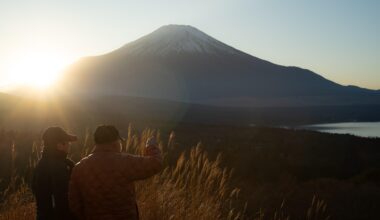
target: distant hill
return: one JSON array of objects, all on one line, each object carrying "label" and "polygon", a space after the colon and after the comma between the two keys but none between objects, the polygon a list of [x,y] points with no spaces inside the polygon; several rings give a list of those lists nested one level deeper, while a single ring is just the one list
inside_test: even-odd
[{"label": "distant hill", "polygon": [[0,131],[2,128],[15,129],[38,130],[50,125],[61,125],[70,128],[85,126],[93,127],[99,124],[109,123],[119,125],[124,125],[130,123],[143,127],[150,126],[174,126],[178,124],[209,125],[234,125],[241,126],[274,125],[288,126],[330,122],[355,121],[380,121],[380,105],[325,106],[281,107],[222,107],[171,101],[148,98],[121,96],[100,96],[93,98],[76,98],[52,97],[46,100],[8,96],[3,100],[0,95]]},{"label": "distant hill", "polygon": [[16,103],[17,103],[18,98],[15,96],[8,94],[4,93],[0,93],[0,112],[7,110]]},{"label": "distant hill", "polygon": [[289,67],[277,65],[250,55],[229,46],[213,38],[193,27],[180,25],[169,25],[162,27],[151,33],[116,50],[104,55],[84,58],[68,68],[65,74],[66,78],[62,83],[62,89],[70,95],[95,97],[99,95],[141,97],[161,99],[208,105],[243,107],[289,107],[333,105],[380,104],[380,92],[353,86],[343,86],[333,82],[311,71],[297,67]]},{"label": "distant hill", "polygon": [[0,100],[2,101],[7,100],[12,98],[12,95],[5,93],[0,93]]}]

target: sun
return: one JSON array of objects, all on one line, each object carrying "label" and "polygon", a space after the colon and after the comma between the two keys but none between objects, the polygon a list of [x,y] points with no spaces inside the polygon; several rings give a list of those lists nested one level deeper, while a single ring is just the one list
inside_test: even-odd
[{"label": "sun", "polygon": [[29,49],[13,57],[13,58],[9,64],[8,73],[8,80],[12,86],[26,86],[34,88],[43,90],[52,87],[62,74],[63,69],[69,64],[68,59],[61,54],[50,51],[46,49],[35,49],[31,50]]}]

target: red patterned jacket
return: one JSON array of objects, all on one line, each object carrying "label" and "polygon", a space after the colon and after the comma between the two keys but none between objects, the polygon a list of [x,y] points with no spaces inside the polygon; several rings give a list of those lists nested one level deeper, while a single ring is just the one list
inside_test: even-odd
[{"label": "red patterned jacket", "polygon": [[97,147],[94,152],[80,161],[73,169],[69,186],[69,204],[72,211],[78,219],[95,220],[106,220],[110,219],[114,220],[123,219],[138,219],[138,211],[135,196],[135,190],[134,181],[144,179],[150,177],[159,172],[162,168],[162,159],[160,150],[155,146],[151,146],[145,149],[144,156],[139,156],[128,154],[110,148],[104,147]]}]

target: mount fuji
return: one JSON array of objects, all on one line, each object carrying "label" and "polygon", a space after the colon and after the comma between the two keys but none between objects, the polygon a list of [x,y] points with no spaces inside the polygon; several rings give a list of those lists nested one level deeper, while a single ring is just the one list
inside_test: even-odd
[{"label": "mount fuji", "polygon": [[61,83],[61,88],[69,94],[81,97],[111,96],[124,97],[138,97],[223,107],[283,107],[359,105],[366,104],[380,104],[380,92],[353,86],[343,86],[329,80],[311,71],[297,67],[290,67],[278,65],[258,58],[227,45],[217,40],[194,27],[182,25],[166,25],[145,36],[125,45],[118,49],[103,55],[83,58],[68,68]]}]

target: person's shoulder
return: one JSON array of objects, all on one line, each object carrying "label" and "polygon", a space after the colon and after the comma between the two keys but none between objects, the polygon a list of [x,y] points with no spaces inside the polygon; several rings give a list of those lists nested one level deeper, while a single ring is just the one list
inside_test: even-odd
[{"label": "person's shoulder", "polygon": [[35,167],[35,170],[44,170],[50,167],[51,167],[51,162],[47,159],[49,158],[45,158],[43,157],[39,159]]},{"label": "person's shoulder", "polygon": [[83,166],[89,162],[93,160],[93,154],[91,154],[83,158],[78,162],[75,164],[75,167],[79,167]]},{"label": "person's shoulder", "polygon": [[71,167],[74,167],[75,166],[75,162],[68,158],[67,157],[65,161],[66,165],[67,165]]},{"label": "person's shoulder", "polygon": [[48,165],[45,160],[41,159],[39,160],[38,161],[35,167],[33,173],[34,171],[34,175],[39,175],[37,174],[42,173],[47,170],[48,166]]}]

